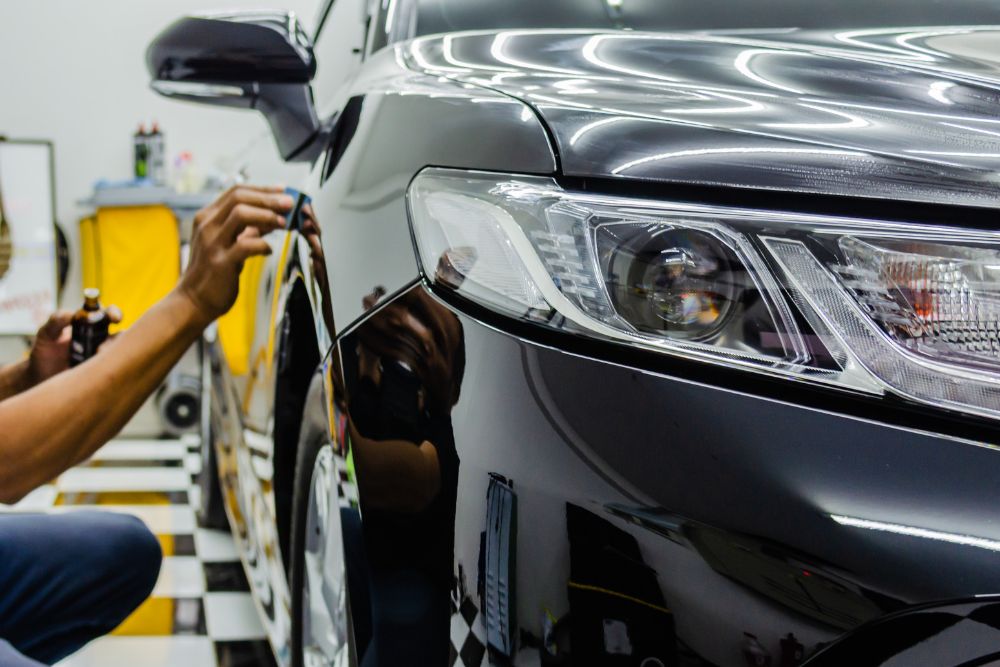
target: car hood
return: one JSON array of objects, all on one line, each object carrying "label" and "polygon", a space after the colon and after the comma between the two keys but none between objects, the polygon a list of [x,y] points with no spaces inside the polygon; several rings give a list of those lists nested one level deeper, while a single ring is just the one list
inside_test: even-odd
[{"label": "car hood", "polygon": [[790,31],[731,34],[570,31],[537,30],[458,33],[420,38],[398,47],[409,68],[500,91],[530,104],[546,123],[555,141],[561,171],[564,175],[780,190],[985,207],[1000,207],[1000,28],[938,27],[830,32]]}]

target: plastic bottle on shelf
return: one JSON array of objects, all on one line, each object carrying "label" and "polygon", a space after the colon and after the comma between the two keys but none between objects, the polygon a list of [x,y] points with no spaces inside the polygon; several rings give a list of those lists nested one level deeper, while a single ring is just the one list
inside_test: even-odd
[{"label": "plastic bottle on shelf", "polygon": [[134,162],[134,175],[136,179],[144,179],[149,177],[149,151],[148,136],[145,130],[144,124],[140,124],[138,129],[133,136]]},{"label": "plastic bottle on shelf", "polygon": [[193,155],[189,151],[185,151],[178,154],[174,161],[174,184],[175,190],[179,193],[195,193],[200,192],[204,184],[204,178],[198,169],[194,161]]},{"label": "plastic bottle on shelf", "polygon": [[152,125],[152,131],[147,137],[148,152],[149,158],[149,177],[155,184],[160,185],[166,184],[166,164],[164,135],[159,128],[158,123],[154,121]]}]

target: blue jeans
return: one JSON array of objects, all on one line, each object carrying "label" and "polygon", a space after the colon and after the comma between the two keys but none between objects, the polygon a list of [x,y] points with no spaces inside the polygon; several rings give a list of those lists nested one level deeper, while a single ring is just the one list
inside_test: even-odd
[{"label": "blue jeans", "polygon": [[145,600],[155,585],[162,557],[159,542],[140,520],[130,515],[87,511],[58,515],[0,514],[0,667],[35,667],[41,664],[51,664],[72,653],[91,640],[111,631]]}]

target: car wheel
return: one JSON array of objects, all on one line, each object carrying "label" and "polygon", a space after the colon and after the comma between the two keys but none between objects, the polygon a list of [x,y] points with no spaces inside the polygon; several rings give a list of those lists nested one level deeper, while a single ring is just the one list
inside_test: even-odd
[{"label": "car wheel", "polygon": [[201,466],[196,478],[200,493],[200,501],[197,511],[197,517],[200,524],[205,527],[223,530],[230,530],[225,510],[218,470],[217,456],[214,441],[215,434],[212,417],[212,386],[213,370],[208,348],[209,342],[203,341],[202,346],[200,437]]},{"label": "car wheel", "polygon": [[291,595],[292,599],[292,667],[344,666],[356,665],[346,580],[338,485],[339,475],[332,446],[325,442],[313,441],[300,445],[297,459],[293,506]]}]

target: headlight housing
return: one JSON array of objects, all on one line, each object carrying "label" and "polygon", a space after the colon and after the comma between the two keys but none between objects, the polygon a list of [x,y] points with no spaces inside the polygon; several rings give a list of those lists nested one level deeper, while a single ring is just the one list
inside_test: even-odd
[{"label": "headlight housing", "polygon": [[414,179],[408,193],[409,212],[420,262],[427,279],[500,313],[548,327],[722,365],[873,394],[891,392],[915,400],[970,413],[1000,418],[1000,234],[938,227],[659,202],[563,191],[553,179],[428,168]]}]

